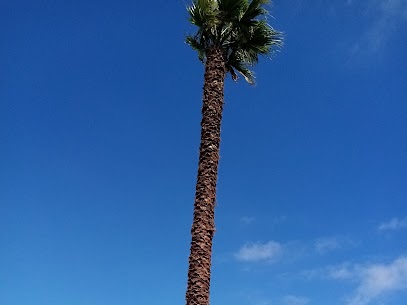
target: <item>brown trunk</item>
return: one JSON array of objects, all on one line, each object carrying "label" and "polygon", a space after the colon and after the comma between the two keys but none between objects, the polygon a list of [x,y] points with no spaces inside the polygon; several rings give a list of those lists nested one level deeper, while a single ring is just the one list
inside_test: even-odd
[{"label": "brown trunk", "polygon": [[188,280],[188,284],[186,296],[186,305],[209,305],[209,296],[211,269],[212,241],[215,229],[214,220],[214,214],[219,157],[220,133],[224,96],[224,81],[226,73],[224,57],[222,51],[217,49],[214,49],[207,52],[207,56],[204,80],[200,151],[196,190],[194,208],[194,215],[191,233],[192,237],[189,261]]}]

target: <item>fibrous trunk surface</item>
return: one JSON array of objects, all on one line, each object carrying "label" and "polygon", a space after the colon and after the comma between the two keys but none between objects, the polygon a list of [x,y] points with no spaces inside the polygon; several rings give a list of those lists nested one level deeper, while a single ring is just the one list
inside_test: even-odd
[{"label": "fibrous trunk surface", "polygon": [[209,305],[209,296],[211,269],[212,242],[215,229],[214,222],[214,212],[216,196],[216,189],[218,170],[220,138],[220,133],[224,96],[224,81],[226,73],[225,67],[225,63],[222,50],[214,49],[207,52],[207,58],[205,66],[201,131],[200,153],[195,197],[193,225],[191,231],[192,238],[189,261],[188,280],[188,284],[186,296],[186,305]]}]

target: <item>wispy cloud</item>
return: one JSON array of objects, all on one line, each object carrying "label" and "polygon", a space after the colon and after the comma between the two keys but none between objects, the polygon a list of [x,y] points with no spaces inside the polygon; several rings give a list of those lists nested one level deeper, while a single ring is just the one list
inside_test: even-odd
[{"label": "wispy cloud", "polygon": [[274,217],[271,221],[272,224],[276,225],[281,224],[287,221],[287,216],[283,215],[278,216]]},{"label": "wispy cloud", "polygon": [[349,263],[343,263],[343,264],[335,266],[331,266],[326,269],[327,273],[327,276],[332,279],[341,280],[354,280],[355,278],[355,271],[358,267]]},{"label": "wispy cloud", "polygon": [[332,251],[355,245],[355,242],[350,239],[350,238],[339,236],[331,236],[333,237],[328,237],[316,239],[314,243],[314,248],[317,253],[322,255]]},{"label": "wispy cloud", "polygon": [[249,262],[272,262],[279,258],[283,250],[282,244],[274,241],[270,241],[265,243],[252,243],[243,245],[235,254],[235,258],[240,261]]},{"label": "wispy cloud", "polygon": [[300,272],[300,277],[308,280],[319,279],[344,280],[355,280],[355,270],[357,269],[357,265],[353,265],[347,262],[344,263],[320,268],[304,270]]},{"label": "wispy cloud", "polygon": [[279,225],[287,221],[287,217],[284,215],[276,216],[272,217],[268,217],[258,218],[252,216],[246,215],[241,217],[240,216],[239,220],[242,224],[246,224],[247,225],[251,224],[255,222],[267,222],[268,225]]},{"label": "wispy cloud", "polygon": [[366,305],[371,303],[381,296],[391,293],[407,290],[407,257],[400,257],[387,264],[354,265],[348,263],[335,267],[330,267],[326,269],[328,277],[338,280],[351,280],[357,282],[357,287],[351,297],[347,301],[347,305]]},{"label": "wispy cloud", "polygon": [[286,305],[306,305],[309,303],[309,299],[305,297],[292,295],[288,295],[283,298],[283,304]]},{"label": "wispy cloud", "polygon": [[378,227],[378,230],[383,231],[390,231],[399,230],[405,228],[407,228],[407,217],[406,217],[402,219],[397,218],[393,218],[390,220],[386,222],[381,223]]},{"label": "wispy cloud", "polygon": [[[407,24],[407,1],[403,0],[368,0],[364,2],[366,15],[369,17],[370,23],[365,32],[359,41],[353,44],[351,51],[351,53],[364,55],[365,53],[376,54],[382,49],[395,34],[399,28],[401,28]],[[358,2],[347,0],[346,4],[350,6],[354,5]]]},{"label": "wispy cloud", "polygon": [[321,238],[316,240],[314,244],[314,247],[317,253],[322,254],[324,254],[333,250],[338,249],[342,246],[341,245],[337,237],[331,237],[329,238]]},{"label": "wispy cloud", "polygon": [[240,222],[242,222],[242,223],[247,225],[252,223],[256,220],[255,219],[254,217],[244,216],[240,218]]}]

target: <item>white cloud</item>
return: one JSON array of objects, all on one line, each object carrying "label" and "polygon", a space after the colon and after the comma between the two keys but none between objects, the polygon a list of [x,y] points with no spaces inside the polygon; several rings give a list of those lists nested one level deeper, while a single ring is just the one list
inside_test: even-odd
[{"label": "white cloud", "polygon": [[242,247],[239,250],[235,255],[236,259],[240,261],[252,262],[269,261],[267,262],[274,261],[281,255],[282,251],[282,247],[280,243],[274,241],[270,241],[266,243],[256,243],[246,244]]},{"label": "white cloud", "polygon": [[392,218],[392,219],[386,222],[380,224],[378,228],[380,231],[397,230],[404,228],[407,228],[407,217],[406,217],[402,219],[394,218]]},{"label": "white cloud", "polygon": [[309,299],[305,297],[290,295],[288,295],[283,298],[283,303],[286,305],[306,305],[309,303]]},{"label": "white cloud", "polygon": [[329,278],[340,280],[352,280],[357,282],[357,287],[352,296],[348,298],[347,305],[366,305],[371,303],[383,295],[400,291],[407,291],[407,257],[401,257],[388,264],[372,264],[363,266],[361,265],[354,265],[347,263],[339,266],[326,268],[327,274]]},{"label": "white cloud", "polygon": [[364,305],[369,303],[374,299],[383,294],[403,290],[407,290],[407,257],[402,257],[387,265],[372,265],[360,271],[360,275],[361,281],[354,296],[349,300],[348,305]]}]

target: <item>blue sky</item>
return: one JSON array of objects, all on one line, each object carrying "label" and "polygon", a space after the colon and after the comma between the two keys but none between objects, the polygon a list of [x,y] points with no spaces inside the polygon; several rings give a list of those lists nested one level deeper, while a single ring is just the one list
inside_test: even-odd
[{"label": "blue sky", "polygon": [[[203,68],[193,51],[183,42],[185,35],[193,31],[187,20],[184,1],[44,1],[0,0],[0,204],[0,305],[139,305],[184,304],[184,299],[199,141]],[[285,47],[271,60],[263,59],[255,70],[258,82],[255,87],[228,79],[226,83],[214,249],[211,304],[257,305],[405,305],[407,298],[407,143],[405,137],[407,130],[407,59],[407,2],[403,0],[276,1],[272,9],[272,26],[285,32]]]}]

